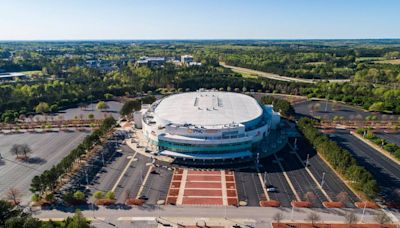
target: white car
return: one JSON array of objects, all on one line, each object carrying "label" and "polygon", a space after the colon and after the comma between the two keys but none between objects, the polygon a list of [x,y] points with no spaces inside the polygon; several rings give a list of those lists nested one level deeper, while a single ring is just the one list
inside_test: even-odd
[{"label": "white car", "polygon": [[267,188],[267,192],[276,192],[277,191],[275,187],[269,187],[271,188]]}]

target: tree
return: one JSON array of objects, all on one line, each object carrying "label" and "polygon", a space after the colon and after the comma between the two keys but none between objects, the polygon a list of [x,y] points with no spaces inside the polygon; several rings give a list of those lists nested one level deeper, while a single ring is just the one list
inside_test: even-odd
[{"label": "tree", "polygon": [[127,100],[129,101],[125,102],[123,106],[121,107],[120,114],[124,116],[130,115],[133,111],[137,111],[140,110],[141,106],[141,105],[140,101],[136,99],[131,99],[133,100]]},{"label": "tree", "polygon": [[105,110],[109,109],[109,108],[108,104],[103,101],[99,101],[96,105],[96,107],[97,109],[102,111]]},{"label": "tree", "polygon": [[386,224],[392,223],[391,219],[390,218],[387,214],[382,211],[379,212],[374,216],[374,220],[379,224],[381,225]]},{"label": "tree", "polygon": [[110,200],[114,200],[115,198],[115,193],[112,191],[108,191],[105,196],[106,198]]},{"label": "tree", "polygon": [[308,202],[312,203],[316,198],[315,194],[312,192],[306,192],[304,196],[304,197]]},{"label": "tree", "polygon": [[345,221],[349,226],[349,227],[353,224],[358,222],[358,217],[351,211],[349,212],[348,212],[344,215],[345,219]]},{"label": "tree", "polygon": [[90,227],[89,223],[85,217],[84,217],[82,213],[78,208],[75,212],[74,217],[73,215],[72,219],[67,219],[67,221],[68,225],[65,227],[70,228],[88,228]]},{"label": "tree", "polygon": [[35,108],[35,112],[38,113],[44,113],[49,112],[50,108],[48,103],[44,102],[40,102]]},{"label": "tree", "polygon": [[12,202],[14,206],[15,205],[18,205],[20,202],[21,192],[16,188],[9,188],[7,192],[6,193],[6,198]]},{"label": "tree", "polygon": [[96,191],[93,195],[93,197],[97,200],[104,198],[104,193],[100,191]]},{"label": "tree", "polygon": [[10,153],[16,155],[17,159],[18,158],[20,153],[20,149],[18,144],[13,144],[11,148],[10,149]]},{"label": "tree", "polygon": [[278,228],[280,227],[280,223],[283,218],[283,214],[280,212],[276,212],[278,213],[274,214],[273,219],[277,224]]},{"label": "tree", "polygon": [[74,198],[79,201],[84,201],[85,199],[85,194],[84,193],[80,191],[76,191],[74,194]]},{"label": "tree", "polygon": [[368,109],[369,111],[373,111],[380,112],[384,111],[385,104],[383,103],[385,102],[376,102],[372,104]]},{"label": "tree", "polygon": [[0,200],[0,227],[4,225],[7,220],[13,217],[17,216],[22,212],[20,209],[16,209],[11,203],[4,200]]},{"label": "tree", "polygon": [[348,201],[348,193],[346,192],[340,192],[336,197],[336,199],[340,202],[344,204]]},{"label": "tree", "polygon": [[316,213],[314,212],[310,212],[312,213],[309,213],[306,219],[306,220],[311,222],[311,223],[314,228],[315,223],[321,220],[320,216]]},{"label": "tree", "polygon": [[88,118],[89,120],[93,120],[95,117],[93,113],[89,113],[91,114],[88,114]]},{"label": "tree", "polygon": [[32,150],[29,145],[25,144],[21,144],[20,146],[20,150],[21,152],[24,156],[26,159],[28,156],[28,154],[32,153]]}]

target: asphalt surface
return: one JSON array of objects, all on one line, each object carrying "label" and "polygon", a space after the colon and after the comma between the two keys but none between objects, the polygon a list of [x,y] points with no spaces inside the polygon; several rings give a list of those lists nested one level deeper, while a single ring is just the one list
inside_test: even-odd
[{"label": "asphalt surface", "polygon": [[265,184],[268,186],[270,185],[274,187],[278,191],[268,193],[271,199],[279,201],[283,207],[291,207],[291,201],[296,200],[295,196],[290,187],[284,175],[279,166],[272,156],[268,158],[264,159],[261,162],[264,168],[264,172],[262,176],[263,176]]},{"label": "asphalt surface", "polygon": [[376,132],[375,134],[380,137],[386,139],[389,143],[398,144],[396,145],[400,146],[400,133],[388,133],[380,132]]},{"label": "asphalt surface", "polygon": [[[58,120],[58,116],[62,116],[64,120],[76,119],[75,118],[75,116],[79,118],[82,116],[83,119],[88,119],[88,114],[93,114],[95,118],[96,119],[100,119],[104,118],[104,115],[111,115],[116,119],[120,118],[119,112],[123,104],[119,102],[113,101],[107,101],[106,103],[109,107],[109,109],[102,111],[96,109],[96,103],[90,104],[86,107],[88,108],[83,109],[79,107],[62,110],[56,113],[48,115],[47,117],[52,116],[57,120]],[[44,120],[46,118],[42,115],[36,115],[32,118],[36,119],[39,118],[40,120]],[[27,122],[30,119],[26,119]]]},{"label": "asphalt surface", "polygon": [[[327,118],[331,119],[335,116],[341,116],[349,120],[365,120],[366,116],[374,115],[378,117],[378,120],[387,119],[388,115],[384,115],[380,113],[372,113],[368,111],[363,110],[363,109],[337,102],[326,101],[314,100],[309,100],[307,101],[294,104],[293,103],[293,107],[296,113],[300,116],[316,117],[317,116],[324,118]],[[313,111],[311,106],[319,104],[320,108],[317,110]],[[400,116],[398,115],[391,115],[396,119]]]},{"label": "asphalt surface", "polygon": [[358,161],[362,165],[374,175],[380,187],[380,195],[386,203],[393,203],[398,204],[400,201],[400,168],[397,164],[374,149],[358,139],[354,136],[350,134],[348,130],[337,130],[335,134],[331,134],[331,138],[337,142],[346,149],[350,151]]},{"label": "asphalt surface", "polygon": [[351,191],[335,173],[316,153],[316,151],[306,142],[304,138],[300,138],[297,142],[298,154],[301,158],[305,165],[307,160],[307,154],[308,156],[308,168],[318,181],[322,182],[322,178],[324,181],[322,187],[331,199],[335,201],[340,201],[337,196],[341,193],[345,193],[347,196],[347,200],[343,203],[345,203],[346,207],[355,207],[354,203],[359,201],[358,197]]},{"label": "asphalt surface", "polygon": [[159,167],[155,167],[152,169],[154,172],[150,174],[147,180],[144,184],[144,187],[142,192],[141,195],[148,197],[146,204],[153,204],[151,205],[157,204],[158,199],[159,200],[165,200],[167,196],[170,184],[172,177],[172,171],[165,168]]},{"label": "asphalt surface", "polygon": [[257,173],[253,170],[244,170],[242,171],[236,171],[234,172],[237,189],[238,197],[239,201],[246,201],[248,206],[259,206],[259,202],[266,199],[263,191],[262,186]]},{"label": "asphalt surface", "polygon": [[[8,135],[0,135],[0,152],[3,158],[0,162],[0,198],[4,196],[7,190],[12,187],[17,188],[22,194],[22,204],[26,203],[30,200],[31,194],[29,190],[32,178],[36,175],[40,175],[44,170],[49,169],[60,161],[73,149],[79,144],[88,133],[80,132],[71,132],[67,133],[63,132],[57,133],[31,133]],[[13,144],[24,144],[24,143],[28,144],[31,148],[33,152],[30,155],[30,160],[26,162],[21,162],[15,159],[15,155],[12,155],[9,151]]]},{"label": "asphalt surface", "polygon": [[327,200],[319,188],[304,168],[304,165],[297,159],[295,155],[291,153],[289,147],[285,147],[285,149],[277,154],[278,158],[281,159],[281,163],[299,196],[303,200],[307,200],[305,196],[308,193],[313,193],[314,198],[311,202],[314,207],[323,207],[321,203]]}]

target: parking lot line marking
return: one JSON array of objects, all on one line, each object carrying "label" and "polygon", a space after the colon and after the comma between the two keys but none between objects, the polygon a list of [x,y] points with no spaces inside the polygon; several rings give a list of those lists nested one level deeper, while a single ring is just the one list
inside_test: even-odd
[{"label": "parking lot line marking", "polygon": [[115,192],[115,190],[119,184],[121,180],[125,174],[128,169],[130,165],[134,160],[135,157],[137,153],[136,151],[134,155],[133,155],[128,163],[119,177],[111,190],[113,192]]},{"label": "parking lot line marking", "polygon": [[266,184],[263,179],[261,173],[258,173],[258,176],[262,186],[265,196],[268,202],[269,200],[270,202],[270,198],[268,192],[266,188]]},{"label": "parking lot line marking", "polygon": [[277,160],[277,164],[278,164],[281,170],[282,171],[285,178],[291,189],[295,196],[297,201],[301,201],[301,199],[298,194],[293,185],[286,172],[281,163],[276,154],[274,154],[275,159]]},{"label": "parking lot line marking", "polygon": [[328,201],[332,202],[332,199],[330,197],[322,187],[310,170],[309,168],[304,165],[304,163],[301,158],[298,154],[296,150],[289,144],[293,152],[302,165],[310,176],[321,191],[328,200]]},{"label": "parking lot line marking", "polygon": [[179,205],[182,205],[184,192],[187,179],[188,174],[188,170],[186,169],[184,169],[182,175],[181,183],[178,194],[177,199],[177,203],[175,204]]},{"label": "parking lot line marking", "polygon": [[149,166],[149,168],[142,183],[138,192],[136,198],[139,198],[140,197],[148,178],[153,168],[153,166]]}]

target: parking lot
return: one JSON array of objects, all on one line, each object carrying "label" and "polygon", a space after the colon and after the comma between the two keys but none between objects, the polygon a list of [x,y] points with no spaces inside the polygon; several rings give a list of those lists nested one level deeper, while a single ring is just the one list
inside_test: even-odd
[{"label": "parking lot", "polygon": [[380,187],[380,196],[384,202],[390,206],[394,206],[398,207],[400,204],[400,167],[394,162],[363,142],[358,139],[354,136],[350,134],[348,130],[336,130],[336,132],[330,135],[333,140],[339,143],[343,147],[351,152],[361,165],[371,172],[375,177]]},{"label": "parking lot", "polygon": [[[389,115],[378,113],[374,113],[364,110],[360,108],[348,105],[338,102],[327,101],[317,100],[309,100],[304,102],[300,102],[293,105],[296,113],[300,116],[316,117],[317,116],[324,118],[332,119],[336,116],[340,116],[347,120],[364,120],[368,116],[373,115],[377,116],[378,120],[388,119]],[[399,115],[390,115],[390,117],[396,120],[398,119]]]},{"label": "parking lot", "polygon": [[[32,178],[36,175],[40,175],[45,170],[50,168],[56,164],[81,142],[88,133],[82,132],[60,132],[58,133],[31,133],[8,135],[0,135],[0,152],[3,158],[0,162],[0,196],[4,196],[5,192],[12,187],[16,188],[23,194],[22,203],[26,203],[30,200],[31,196],[29,189]],[[22,162],[15,159],[15,155],[12,155],[9,151],[13,144],[24,144],[24,143],[28,144],[32,150],[29,161]]]}]

